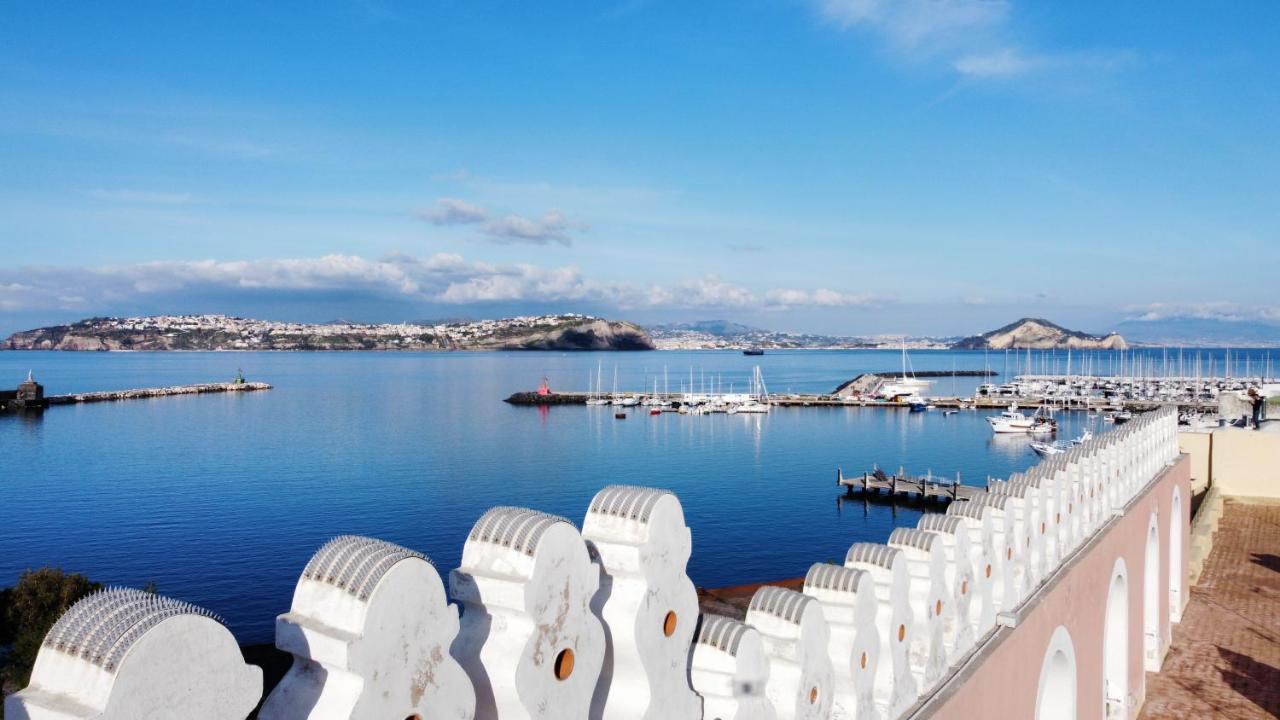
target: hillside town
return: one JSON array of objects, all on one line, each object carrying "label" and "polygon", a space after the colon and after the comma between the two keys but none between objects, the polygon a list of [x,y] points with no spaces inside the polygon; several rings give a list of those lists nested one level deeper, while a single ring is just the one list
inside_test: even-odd
[{"label": "hillside town", "polygon": [[[761,349],[900,349],[904,341],[902,335],[876,336],[837,336],[769,330],[722,320],[701,321],[647,326],[646,328],[658,350],[742,350],[754,348]],[[947,339],[923,338],[908,338],[905,343],[909,349],[946,349],[951,345]]]},{"label": "hillside town", "polygon": [[[167,315],[121,318],[91,318],[68,325],[48,327],[16,333],[3,344],[9,349],[108,350],[432,350],[556,346],[559,342],[571,347],[612,343],[614,336],[637,335],[632,341],[644,347],[648,338],[631,325],[575,313],[444,323],[390,323],[372,324],[345,322],[305,323],[251,319],[217,314],[187,315]],[[575,335],[590,336],[586,341]]]}]

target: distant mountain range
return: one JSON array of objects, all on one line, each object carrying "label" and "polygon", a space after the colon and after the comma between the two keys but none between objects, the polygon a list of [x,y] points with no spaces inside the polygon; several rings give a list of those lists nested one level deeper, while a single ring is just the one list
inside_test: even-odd
[{"label": "distant mountain range", "polygon": [[652,350],[654,344],[646,332],[635,324],[576,314],[520,317],[459,323],[427,325],[412,323],[388,324],[328,323],[320,324],[277,322],[216,315],[155,316],[132,318],[90,318],[68,325],[45,327],[12,334],[0,347],[13,350],[114,351],[227,350]]},{"label": "distant mountain range", "polygon": [[[724,320],[704,320],[650,326],[646,328],[658,349],[740,349],[751,348],[774,349],[846,349],[883,347],[890,343],[895,347],[899,346],[900,338],[884,339],[773,331]],[[927,340],[910,342],[909,347],[945,347],[945,344]]]},{"label": "distant mountain range", "polygon": [[1152,320],[1130,320],[1120,323],[1117,329],[1135,344],[1194,347],[1280,347],[1280,323],[1271,323],[1259,321],[1185,317],[1170,317]]},{"label": "distant mountain range", "polygon": [[1023,318],[1013,323],[983,334],[962,339],[952,346],[957,349],[1102,349],[1119,350],[1128,348],[1125,339],[1115,332],[1104,336],[1098,336],[1068,329],[1044,319],[1036,318]]}]

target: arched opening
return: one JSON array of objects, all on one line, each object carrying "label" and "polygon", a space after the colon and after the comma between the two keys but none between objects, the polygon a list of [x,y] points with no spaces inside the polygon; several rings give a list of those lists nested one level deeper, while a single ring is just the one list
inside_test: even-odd
[{"label": "arched opening", "polygon": [[1146,542],[1143,576],[1143,612],[1144,666],[1147,671],[1158,672],[1160,661],[1159,651],[1160,637],[1159,595],[1160,591],[1159,574],[1159,538],[1156,514],[1152,512],[1150,519]]},{"label": "arched opening", "polygon": [[1065,627],[1059,626],[1052,636],[1042,664],[1036,703],[1036,720],[1074,720],[1077,716],[1077,691],[1076,664],[1073,645],[1069,634]]},{"label": "arched opening", "polygon": [[1128,718],[1127,702],[1128,690],[1128,654],[1129,614],[1127,572],[1123,558],[1118,558],[1114,566],[1108,592],[1104,629],[1103,669],[1104,681],[1104,718]]},{"label": "arched opening", "polygon": [[1180,622],[1183,603],[1182,598],[1183,590],[1182,537],[1183,515],[1180,488],[1175,486],[1173,490],[1169,526],[1169,594],[1170,622]]}]

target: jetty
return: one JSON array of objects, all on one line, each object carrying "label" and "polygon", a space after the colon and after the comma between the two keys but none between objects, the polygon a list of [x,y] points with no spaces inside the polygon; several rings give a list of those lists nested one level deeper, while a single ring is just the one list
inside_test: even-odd
[{"label": "jetty", "polygon": [[48,405],[63,405],[167,397],[183,395],[236,392],[253,392],[273,389],[270,384],[262,382],[235,381],[237,382],[210,383],[164,387],[90,392],[47,396]]},{"label": "jetty", "polygon": [[953,480],[942,476],[936,476],[931,472],[924,476],[909,477],[901,467],[896,475],[889,475],[877,467],[858,476],[845,477],[841,469],[837,469],[837,485],[844,487],[847,495],[858,493],[868,498],[879,496],[894,500],[899,498],[941,502],[966,501],[986,493],[986,489],[962,485],[958,472]]},{"label": "jetty", "polygon": [[[1217,401],[1158,400],[1116,399],[1063,405],[1061,400],[1051,397],[1004,397],[979,395],[974,397],[929,397],[927,403],[937,409],[987,410],[1005,410],[1014,402],[1023,407],[1034,407],[1049,403],[1057,412],[1068,411],[1092,412],[1125,410],[1140,412],[1167,407],[1205,412],[1217,412]],[[909,409],[911,404],[903,401],[883,400],[867,396],[838,396],[826,394],[810,394],[788,393],[768,395],[767,404],[776,407],[853,407],[895,409]],[[599,395],[588,392],[553,392],[525,391],[515,393],[504,399],[507,404],[526,406],[565,405],[585,405],[588,400]],[[627,392],[618,394],[618,398],[655,398],[672,403],[681,403],[684,395],[680,393],[648,393]]]}]

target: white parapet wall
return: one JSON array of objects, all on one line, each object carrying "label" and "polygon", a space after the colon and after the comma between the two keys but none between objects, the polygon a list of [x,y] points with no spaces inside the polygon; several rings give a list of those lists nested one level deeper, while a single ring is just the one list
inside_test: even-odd
[{"label": "white parapet wall", "polygon": [[120,588],[100,591],[77,602],[51,627],[39,651],[28,687],[4,700],[5,717],[11,720],[137,720],[141,718],[199,718],[211,720],[241,720],[257,705],[262,693],[262,670],[246,664],[232,635],[212,613],[192,605],[137,590]]},{"label": "white parapet wall", "polygon": [[951,612],[950,593],[946,585],[942,544],[933,534],[910,528],[894,528],[886,544],[901,551],[910,578],[908,595],[914,622],[908,642],[910,667],[922,692],[927,692],[941,677],[947,665],[947,655],[944,643],[944,625],[943,614]]},{"label": "white parapet wall", "polygon": [[874,685],[879,658],[880,640],[875,624],[877,604],[875,583],[869,572],[826,563],[812,565],[805,578],[803,592],[820,603],[831,634],[828,649],[832,665],[834,682],[830,717],[834,720],[871,719],[877,715],[874,699]]},{"label": "white parapet wall", "polygon": [[297,584],[290,612],[276,618],[277,647],[294,655],[294,664],[263,705],[259,720],[374,720],[384,718],[430,717],[445,720],[469,720],[474,716],[475,694],[469,677],[449,652],[459,627],[457,609],[448,604],[443,582],[431,562],[420,553],[378,539],[356,536],[340,536],[322,546],[306,566]]},{"label": "white parapet wall", "polygon": [[978,637],[984,635],[994,626],[995,612],[990,602],[990,578],[984,578],[981,583],[975,579],[967,529],[960,518],[928,513],[917,522],[917,529],[935,536],[936,541],[942,544],[944,581],[950,596],[945,600],[942,618],[947,664],[956,661],[972,647]]},{"label": "white parapet wall", "polygon": [[[752,597],[744,621],[701,613],[686,569],[693,543],[679,500],[668,491],[626,486],[607,486],[589,503],[581,532],[567,519],[513,506],[494,508],[479,519],[464,542],[460,567],[450,573],[448,598],[436,568],[420,553],[373,538],[342,536],[321,547],[301,573],[289,611],[277,617],[277,646],[295,656],[293,666],[263,705],[261,720],[562,720],[803,720],[926,717],[1039,717],[1041,697],[1062,717],[1100,717],[1103,707],[1128,718],[1143,700],[1143,660],[1155,668],[1185,599],[1190,461],[1179,457],[1174,412],[1148,412],[1025,472],[990,482],[989,490],[892,532],[886,544],[854,543],[841,565],[814,564],[801,592],[765,585]],[[71,608],[45,637],[28,687],[5,700],[6,718],[28,720],[127,720],[164,717],[239,720],[261,699],[261,671],[245,663],[228,629],[200,608],[128,589],[91,594]],[[1025,669],[1042,652],[1051,691],[1028,686]],[[969,682],[990,682],[983,694],[970,689]]]},{"label": "white parapet wall", "polygon": [[599,586],[599,569],[590,559],[586,545],[576,527],[566,519],[523,508],[499,507],[491,509],[475,524],[464,546],[461,567],[450,574],[450,595],[464,606],[460,631],[452,649],[474,683],[477,699],[476,717],[482,720],[587,718],[604,659],[605,643],[602,623],[589,606]]},{"label": "white parapet wall", "polygon": [[880,654],[876,668],[873,696],[880,716],[889,718],[898,717],[919,697],[919,685],[911,670],[909,655],[910,639],[914,624],[910,595],[911,580],[906,559],[900,549],[872,543],[854,543],[846,554],[845,567],[867,572],[875,583],[876,607],[875,625],[879,638]]},{"label": "white parapet wall", "polygon": [[598,493],[592,501],[583,524],[583,537],[590,543],[601,569],[600,589],[592,606],[606,627],[607,653],[593,702],[592,716],[621,720],[658,720],[701,717],[701,700],[689,685],[688,660],[698,615],[697,593],[685,570],[692,550],[691,537],[679,499],[668,491],[628,486],[610,486]]},{"label": "white parapet wall", "polygon": [[770,675],[765,690],[780,720],[820,720],[829,716],[834,686],[833,671],[828,649],[830,633],[820,604],[813,598],[789,589],[772,586],[765,586],[758,589],[752,598],[746,616],[746,622],[759,630],[770,665]]},{"label": "white parapet wall", "polygon": [[703,720],[775,720],[778,716],[766,694],[770,665],[760,633],[752,626],[721,615],[707,614],[701,617],[690,659],[690,676],[693,687],[703,698]]}]

